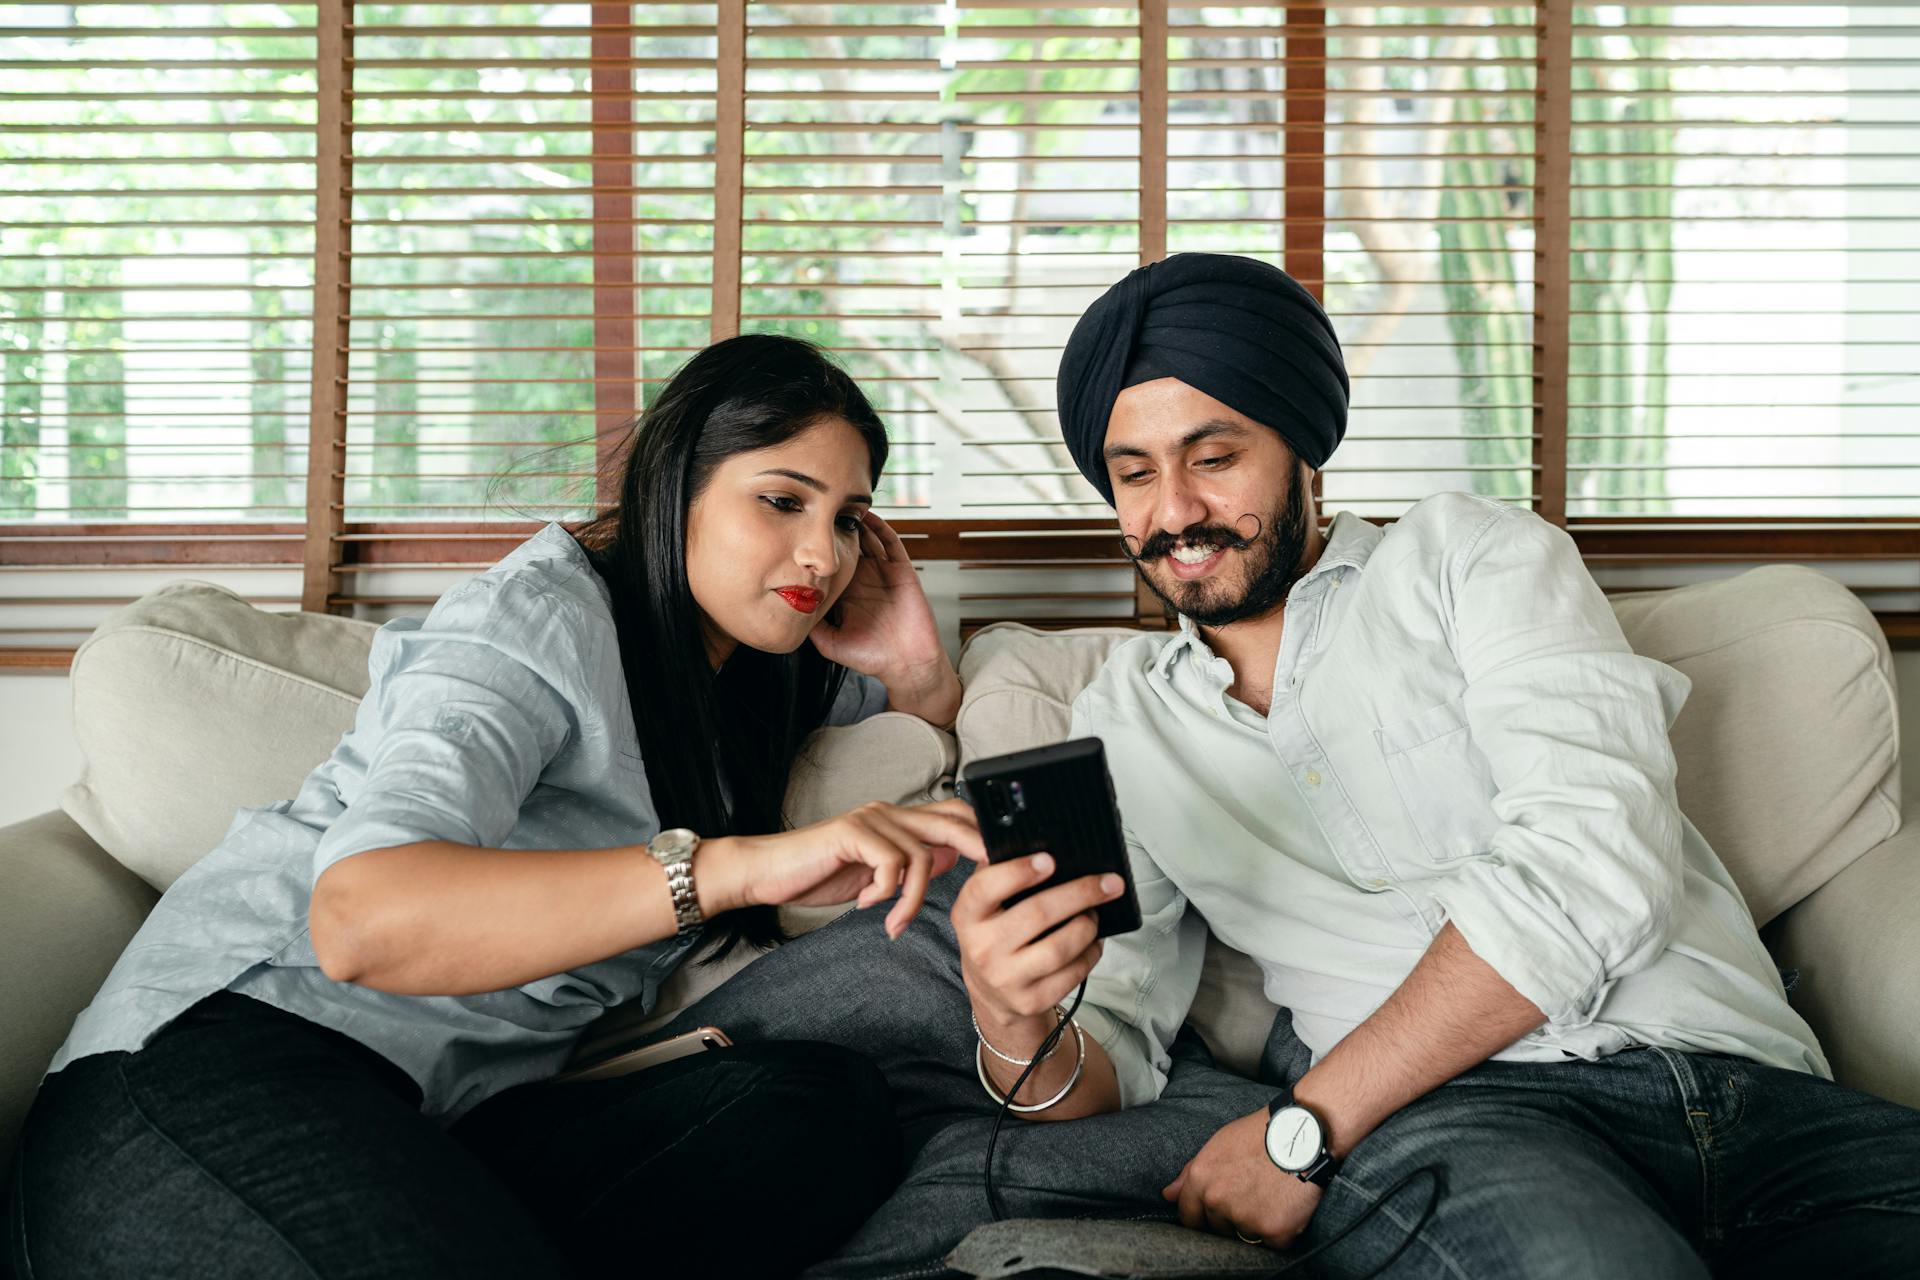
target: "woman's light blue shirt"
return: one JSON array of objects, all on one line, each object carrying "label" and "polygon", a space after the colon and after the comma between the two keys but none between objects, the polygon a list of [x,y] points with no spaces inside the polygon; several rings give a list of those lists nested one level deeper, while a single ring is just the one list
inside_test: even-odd
[{"label": "woman's light blue shirt", "polygon": [[[329,865],[364,851],[435,839],[486,848],[592,848],[643,844],[661,828],[640,756],[607,589],[571,535],[551,524],[493,567],[448,591],[425,619],[399,619],[377,632],[369,655],[370,685],[352,728],[290,801],[240,811],[221,844],[180,878],[160,900],[74,1028],[49,1070],[102,1051],[133,1050],[206,994],[230,989],[342,1032],[393,1061],[419,1083],[424,1113],[449,1123],[491,1094],[559,1071],[584,1028],[608,1008],[638,1000],[647,1008],[691,944],[670,939],[508,990],[465,996],[403,996],[331,981],[319,969],[307,932],[312,885]],[[879,680],[850,672],[828,723],[849,724],[885,709],[887,694]]]}]

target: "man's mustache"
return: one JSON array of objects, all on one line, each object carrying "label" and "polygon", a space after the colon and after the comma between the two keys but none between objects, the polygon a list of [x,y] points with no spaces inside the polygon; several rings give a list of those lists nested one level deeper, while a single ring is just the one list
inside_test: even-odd
[{"label": "man's mustache", "polygon": [[1130,538],[1123,537],[1123,547],[1130,558],[1137,563],[1146,563],[1169,555],[1176,545],[1240,551],[1248,549],[1258,540],[1262,526],[1258,516],[1250,513],[1246,518],[1254,520],[1256,528],[1252,536],[1243,537],[1230,527],[1217,525],[1194,525],[1176,534],[1158,530],[1141,543],[1137,552],[1132,549]]}]

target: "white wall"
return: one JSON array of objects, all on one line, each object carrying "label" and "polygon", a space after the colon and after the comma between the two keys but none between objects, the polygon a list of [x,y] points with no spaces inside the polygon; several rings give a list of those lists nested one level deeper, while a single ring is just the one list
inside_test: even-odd
[{"label": "white wall", "polygon": [[[0,674],[0,825],[5,825],[57,806],[61,790],[78,775],[81,757],[72,732],[66,676]],[[1920,650],[1894,653],[1896,676],[1900,689],[1900,734],[1903,751],[1903,795],[1909,802],[1920,799]]]},{"label": "white wall", "polygon": [[74,740],[69,703],[69,683],[64,674],[19,674],[0,672],[0,825],[5,825],[57,806],[60,793],[80,772],[80,752]]}]

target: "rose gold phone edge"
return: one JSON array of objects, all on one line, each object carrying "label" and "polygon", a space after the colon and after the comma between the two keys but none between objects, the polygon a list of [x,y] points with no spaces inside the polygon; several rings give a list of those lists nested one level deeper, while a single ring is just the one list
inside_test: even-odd
[{"label": "rose gold phone edge", "polygon": [[692,1031],[634,1049],[588,1066],[568,1069],[551,1078],[554,1083],[587,1082],[618,1077],[705,1051],[729,1047],[732,1041],[718,1027],[704,1026]]}]

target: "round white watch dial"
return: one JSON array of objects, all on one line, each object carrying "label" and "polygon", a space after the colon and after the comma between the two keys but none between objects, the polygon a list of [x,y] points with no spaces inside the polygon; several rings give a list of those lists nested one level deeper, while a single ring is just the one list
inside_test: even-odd
[{"label": "round white watch dial", "polygon": [[1320,1125],[1311,1112],[1300,1106],[1282,1107],[1270,1120],[1266,1132],[1266,1145],[1269,1156],[1278,1167],[1285,1171],[1297,1173],[1307,1168],[1319,1154],[1323,1146]]}]

